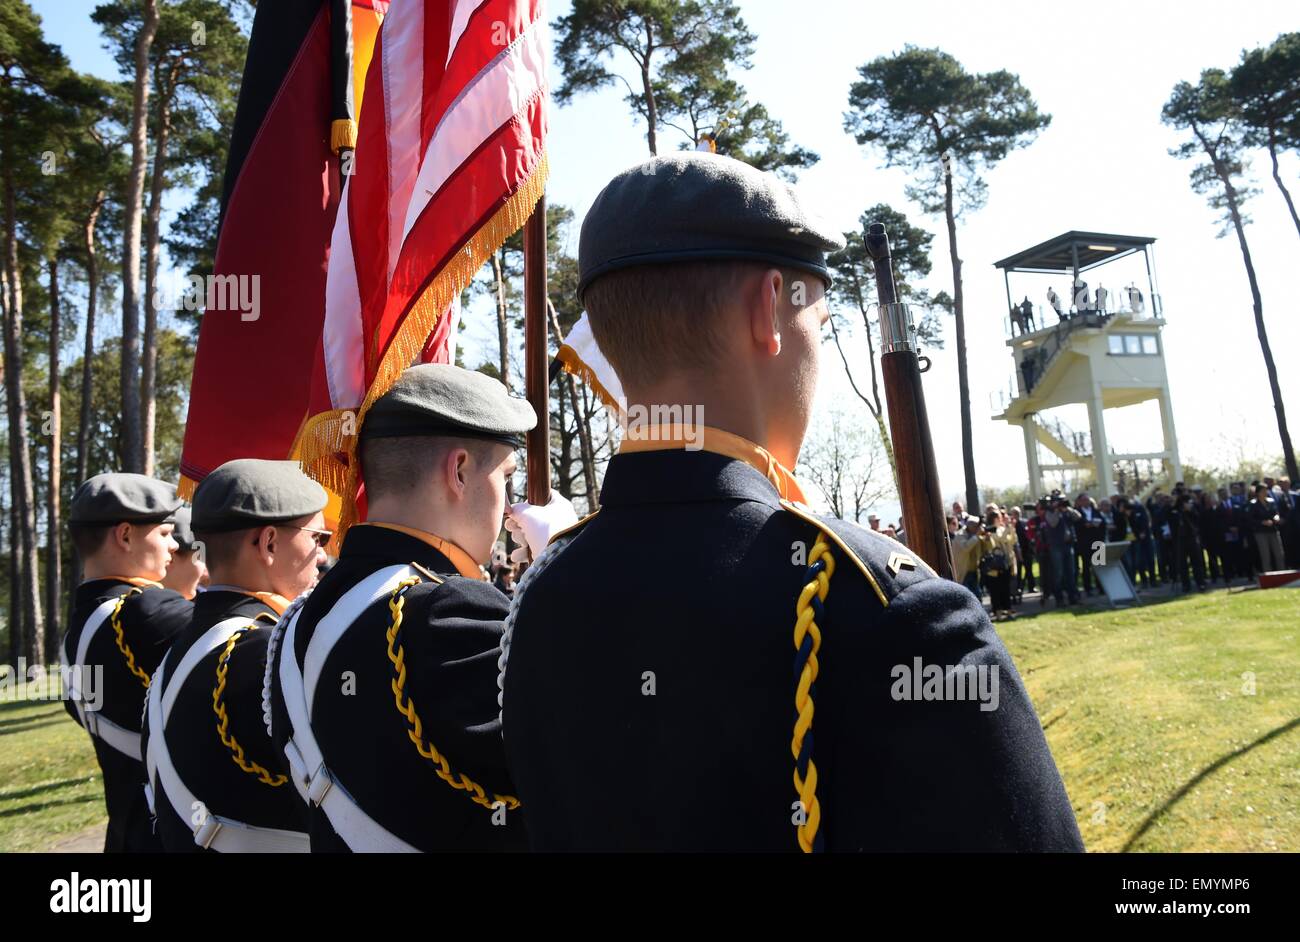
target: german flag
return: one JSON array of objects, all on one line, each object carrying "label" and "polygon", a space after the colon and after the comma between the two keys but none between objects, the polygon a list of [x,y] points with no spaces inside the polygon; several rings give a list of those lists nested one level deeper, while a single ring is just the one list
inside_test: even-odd
[{"label": "german flag", "polygon": [[307,411],[313,375],[319,369],[329,244],[350,151],[356,144],[356,125],[364,79],[379,26],[389,4],[381,0],[278,0],[257,5],[226,167],[214,275],[208,287],[199,336],[181,464],[180,494],[187,496],[212,469],[235,457],[287,458]]}]

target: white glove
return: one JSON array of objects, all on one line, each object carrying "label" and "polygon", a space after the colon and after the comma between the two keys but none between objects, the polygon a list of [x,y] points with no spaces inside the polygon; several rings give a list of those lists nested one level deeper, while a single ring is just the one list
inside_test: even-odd
[{"label": "white glove", "polygon": [[548,505],[540,506],[522,502],[512,505],[507,512],[505,523],[506,529],[516,542],[523,544],[511,552],[510,558],[512,562],[523,563],[540,556],[553,536],[579,521],[571,502],[553,490]]}]

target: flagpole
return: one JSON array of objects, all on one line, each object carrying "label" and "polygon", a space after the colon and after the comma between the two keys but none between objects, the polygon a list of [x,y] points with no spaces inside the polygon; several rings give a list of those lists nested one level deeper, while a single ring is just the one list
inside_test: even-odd
[{"label": "flagpole", "polygon": [[526,493],[528,502],[535,505],[546,505],[551,497],[549,454],[549,413],[548,390],[549,385],[546,244],[546,200],[543,194],[524,227],[525,377],[526,396],[537,415],[537,425],[527,434]]},{"label": "flagpole", "polygon": [[330,111],[331,115],[330,134],[330,149],[338,159],[337,174],[330,174],[331,193],[335,198],[340,197],[345,178],[349,170],[344,151],[354,151],[356,144],[356,118],[354,105],[353,64],[354,57],[351,0],[330,0]]}]

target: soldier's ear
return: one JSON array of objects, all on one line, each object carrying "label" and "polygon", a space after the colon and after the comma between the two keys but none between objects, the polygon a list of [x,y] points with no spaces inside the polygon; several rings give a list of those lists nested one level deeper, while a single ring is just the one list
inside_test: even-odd
[{"label": "soldier's ear", "polygon": [[133,524],[129,522],[122,522],[117,524],[114,528],[111,536],[117,547],[124,552],[129,552],[131,547],[131,533]]},{"label": "soldier's ear", "polygon": [[255,533],[254,542],[258,560],[268,565],[272,560],[276,549],[275,544],[276,528],[272,526],[265,526]]},{"label": "soldier's ear", "polygon": [[750,330],[752,338],[760,352],[770,357],[778,356],[781,349],[780,317],[782,292],[784,288],[784,278],[779,269],[773,268],[764,271],[756,292],[750,299]]},{"label": "soldier's ear", "polygon": [[458,498],[464,495],[471,458],[469,451],[464,448],[458,447],[449,449],[444,460],[444,470],[447,488]]}]

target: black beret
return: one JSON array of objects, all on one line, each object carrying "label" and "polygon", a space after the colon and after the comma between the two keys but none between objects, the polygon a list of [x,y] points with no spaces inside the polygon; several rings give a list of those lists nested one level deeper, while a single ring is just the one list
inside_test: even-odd
[{"label": "black beret", "polygon": [[536,413],[527,400],[511,397],[502,383],[487,375],[448,364],[421,364],[406,369],[390,389],[372,405],[365,418],[360,433],[361,439],[437,435],[491,439],[517,446],[522,443],[522,434],[537,425]]},{"label": "black beret", "polygon": [[123,522],[143,523],[148,522],[161,522],[170,518],[183,503],[176,495],[174,485],[140,474],[119,472],[109,472],[93,476],[79,486],[72,499],[69,522],[74,525],[111,525]]},{"label": "black beret", "polygon": [[172,537],[178,544],[181,551],[194,551],[196,541],[191,524],[191,509],[183,507],[176,511],[172,519],[173,525]]},{"label": "black beret", "polygon": [[810,271],[829,285],[831,280],[824,253],[845,248],[842,235],[807,209],[789,183],[737,160],[716,154],[692,151],[657,157],[620,173],[600,192],[584,220],[579,245],[579,299],[593,280],[609,272],[640,265],[706,260],[753,260]]},{"label": "black beret", "polygon": [[321,486],[303,473],[297,462],[285,460],[237,459],[225,463],[206,476],[196,489],[193,500],[192,527],[197,532],[226,532],[279,523],[314,514],[324,508],[327,502],[327,494]]}]

